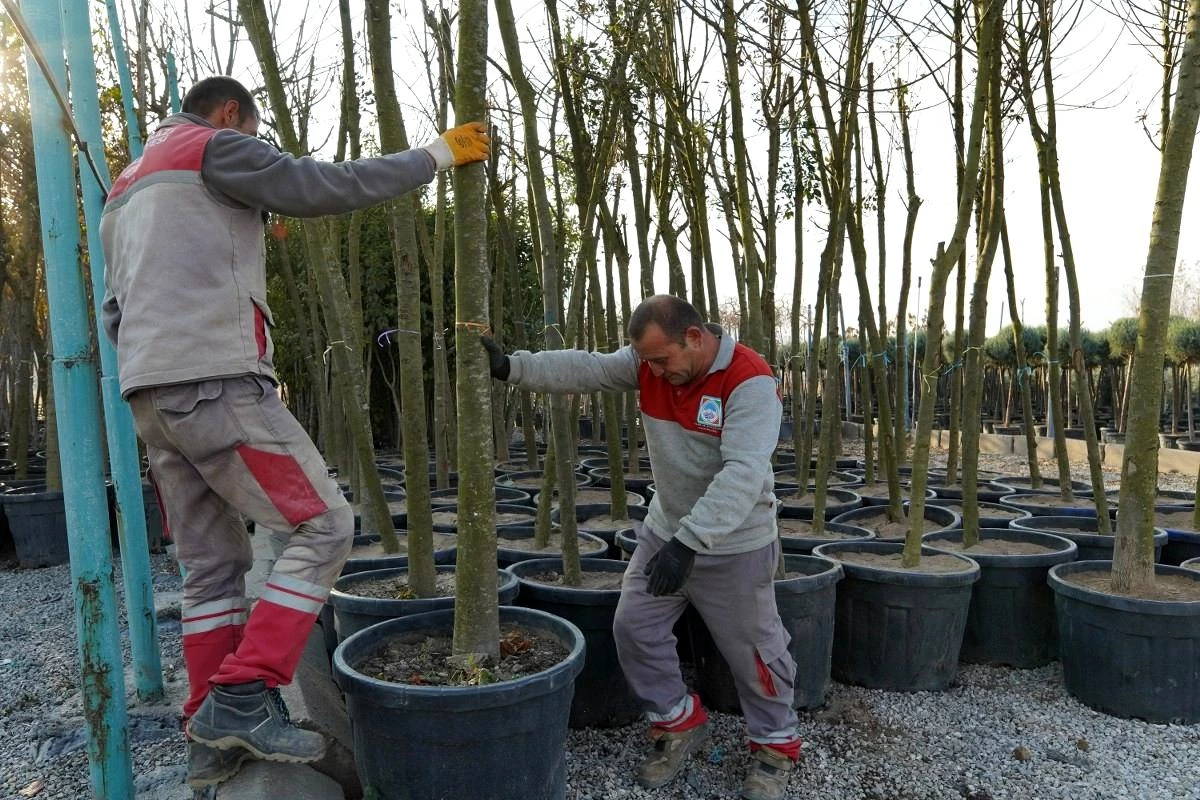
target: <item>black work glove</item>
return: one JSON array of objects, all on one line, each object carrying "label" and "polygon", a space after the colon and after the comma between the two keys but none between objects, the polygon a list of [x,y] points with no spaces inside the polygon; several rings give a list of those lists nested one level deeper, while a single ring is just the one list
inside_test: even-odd
[{"label": "black work glove", "polygon": [[508,379],[510,372],[510,365],[509,358],[492,338],[481,334],[480,341],[488,355],[491,376],[498,380],[504,381]]},{"label": "black work glove", "polygon": [[691,572],[696,552],[676,538],[671,538],[647,563],[643,572],[649,576],[648,591],[653,596],[661,596],[675,593],[682,588]]}]

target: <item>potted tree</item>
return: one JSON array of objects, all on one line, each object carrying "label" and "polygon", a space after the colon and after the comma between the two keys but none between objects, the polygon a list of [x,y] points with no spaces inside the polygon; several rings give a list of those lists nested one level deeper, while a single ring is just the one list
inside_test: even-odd
[{"label": "potted tree", "polygon": [[1167,326],[1187,178],[1200,110],[1200,71],[1194,67],[1200,56],[1200,0],[1189,2],[1187,34],[1183,42],[1174,105],[1161,150],[1161,166],[1142,290],[1137,342],[1130,371],[1127,437],[1123,455],[1115,553],[1112,561],[1083,561],[1055,566],[1048,576],[1056,596],[1064,679],[1068,691],[1087,706],[1112,714],[1161,722],[1194,723],[1200,721],[1200,660],[1194,656],[1200,646],[1200,572],[1154,563],[1154,508],[1156,495],[1161,371],[1167,344]]},{"label": "potted tree", "polygon": [[[565,737],[574,679],[583,663],[583,636],[574,625],[539,611],[498,606],[493,482],[491,386],[487,361],[478,343],[479,332],[487,329],[489,272],[485,169],[478,163],[455,168],[456,357],[459,499],[457,575],[454,609],[412,615],[372,626],[346,639],[334,654],[334,678],[345,694],[354,737],[356,763],[366,792],[389,798],[493,797],[508,800],[550,800],[565,795]],[[455,112],[463,121],[484,119],[488,4],[473,0],[460,6],[455,94]],[[371,0],[366,11],[379,111],[398,111],[388,52],[391,40],[389,4]],[[420,662],[421,653],[445,653],[437,662]],[[541,164],[536,150],[530,152],[529,164]]]}]

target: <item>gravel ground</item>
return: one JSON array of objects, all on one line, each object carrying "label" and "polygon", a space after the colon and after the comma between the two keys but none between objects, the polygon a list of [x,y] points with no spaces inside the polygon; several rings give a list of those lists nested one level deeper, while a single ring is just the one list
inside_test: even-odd
[{"label": "gravel ground", "polygon": [[[1200,726],[1165,726],[1114,718],[1091,711],[1066,695],[1058,664],[1034,670],[963,666],[954,687],[942,693],[890,693],[832,684],[826,707],[800,716],[805,755],[790,785],[788,797],[877,800],[1002,800],[1071,799],[1200,800]],[[91,796],[79,691],[79,675],[68,566],[21,571],[0,552],[0,800],[75,800]],[[618,729],[571,731],[568,741],[568,797],[572,800],[734,798],[749,761],[740,717],[714,713],[710,743],[675,783],[651,793],[636,788],[631,776],[645,748],[645,723]],[[183,784],[185,751],[178,730],[178,708],[184,689],[177,606],[160,612],[159,633],[168,700],[153,706],[138,706],[129,688],[131,746],[138,800],[183,800],[192,796]],[[151,558],[156,592],[178,592],[180,580],[166,556]],[[1024,471],[1021,459],[983,455],[980,468],[1009,472]],[[1193,476],[1165,474],[1159,482],[1164,489],[1193,489]],[[1086,479],[1086,467],[1073,468],[1076,479]],[[1105,473],[1109,487],[1116,485],[1117,473]],[[846,442],[849,455],[858,443]]]}]

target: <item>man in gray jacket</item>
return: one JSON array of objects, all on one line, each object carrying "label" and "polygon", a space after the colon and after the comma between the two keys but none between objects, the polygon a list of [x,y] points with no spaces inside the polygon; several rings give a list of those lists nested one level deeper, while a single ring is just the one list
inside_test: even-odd
[{"label": "man in gray jacket", "polygon": [[788,650],[789,638],[776,609],[773,581],[780,553],[776,529],[771,455],[777,442],[782,406],[772,371],[758,354],[724,335],[719,327],[705,324],[697,310],[681,298],[661,294],[644,300],[631,315],[628,328],[631,345],[609,354],[569,350],[505,355],[491,339],[484,337],[493,376],[532,391],[562,392],[637,391],[656,490],[625,575],[613,629],[619,659],[628,683],[647,708],[653,749],[638,768],[637,781],[644,788],[657,788],[672,781],[707,737],[707,715],[697,696],[688,692],[681,675],[672,628],[689,602],[698,610],[731,668],[748,729],[753,763],[741,791],[745,800],[780,800],[801,749],[792,703],[796,666]]},{"label": "man in gray jacket", "polygon": [[[350,550],[354,516],[315,445],[277,396],[265,271],[264,221],[267,211],[300,218],[343,213],[398,197],[432,180],[437,170],[485,159],[490,146],[482,124],[470,123],[451,130],[421,149],[335,164],[287,155],[256,137],[260,116],[250,93],[234,79],[220,76],[199,81],[183,100],[182,113],[166,119],[148,139],[143,155],[120,174],[108,197],[100,228],[106,264],[105,330],[117,347],[121,392],[131,405],[137,431],[144,442],[167,525],[186,575],[182,608],[183,647],[191,692],[183,709],[189,741],[189,783],[198,789],[231,777],[246,758],[309,763],[325,754],[324,736],[292,725],[276,688],[291,681],[312,625]],[[253,561],[243,516],[266,528],[291,534],[252,612],[247,606],[244,578]]]}]

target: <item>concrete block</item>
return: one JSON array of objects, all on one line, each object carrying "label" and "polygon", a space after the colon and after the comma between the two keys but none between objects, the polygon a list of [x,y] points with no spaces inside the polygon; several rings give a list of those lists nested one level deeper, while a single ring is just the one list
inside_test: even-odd
[{"label": "concrete block", "polygon": [[344,800],[345,795],[342,788],[337,782],[306,765],[259,761],[253,761],[245,764],[233,778],[217,787],[216,800],[263,800],[285,797],[289,800]]}]

